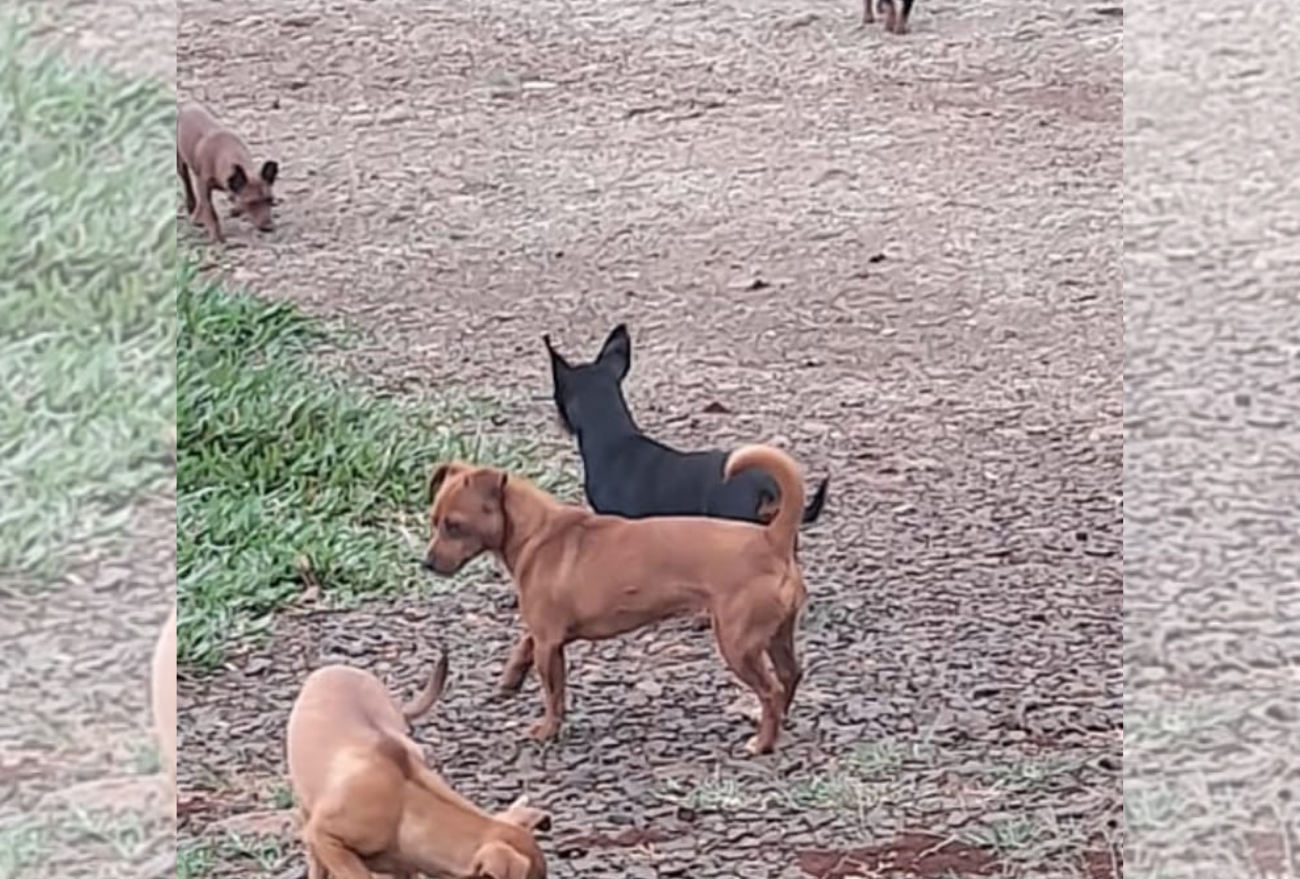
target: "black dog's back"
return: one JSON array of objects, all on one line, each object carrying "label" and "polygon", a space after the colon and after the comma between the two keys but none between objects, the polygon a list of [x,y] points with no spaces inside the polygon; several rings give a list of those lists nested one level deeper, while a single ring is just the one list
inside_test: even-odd
[{"label": "black dog's back", "polygon": [[[779,491],[773,479],[760,471],[747,471],[726,482],[723,477],[727,455],[724,451],[681,452],[645,436],[634,423],[622,394],[621,382],[630,366],[630,341],[624,324],[614,328],[594,362],[573,367],[553,349],[548,336],[543,338],[551,358],[555,401],[562,425],[577,436],[584,467],[584,487],[589,504],[599,513],[635,518],[678,515],[698,515],[755,522],[763,522],[763,512],[779,500]],[[803,523],[815,522],[824,506],[829,480],[823,479],[804,510]]]},{"label": "black dog's back", "polygon": [[634,518],[653,516],[700,515],[707,509],[712,489],[721,481],[726,456],[721,452],[679,453],[643,436],[629,436],[612,447],[602,448],[599,456],[583,454],[585,489],[589,503],[596,512]]}]

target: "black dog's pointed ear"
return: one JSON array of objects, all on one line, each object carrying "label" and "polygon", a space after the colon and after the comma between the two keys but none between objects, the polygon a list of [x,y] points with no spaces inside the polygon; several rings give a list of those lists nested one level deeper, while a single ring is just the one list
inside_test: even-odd
[{"label": "black dog's pointed ear", "polygon": [[427,502],[431,506],[441,487],[448,478],[465,470],[467,465],[457,462],[452,462],[439,465],[430,476],[427,489]]},{"label": "black dog's pointed ear", "polygon": [[611,332],[605,341],[597,358],[597,362],[607,366],[615,372],[620,381],[625,377],[630,367],[631,351],[631,343],[626,324],[619,324]]},{"label": "black dog's pointed ear", "polygon": [[273,185],[278,176],[279,168],[278,162],[274,160],[268,160],[261,165],[260,176],[264,183],[268,185]]},{"label": "black dog's pointed ear", "polygon": [[553,347],[549,334],[544,334],[542,338],[552,364],[553,368],[558,368],[570,371],[571,367],[567,360]]},{"label": "black dog's pointed ear", "polygon": [[240,165],[236,165],[227,179],[226,184],[227,191],[235,195],[246,186],[248,182],[248,178],[245,169]]}]

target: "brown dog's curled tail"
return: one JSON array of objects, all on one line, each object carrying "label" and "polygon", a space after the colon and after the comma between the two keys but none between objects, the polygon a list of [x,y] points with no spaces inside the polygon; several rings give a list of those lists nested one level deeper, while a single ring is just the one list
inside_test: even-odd
[{"label": "brown dog's curled tail", "polygon": [[779,547],[793,555],[798,529],[804,514],[805,490],[799,465],[788,454],[774,447],[763,445],[747,445],[734,450],[727,460],[724,472],[725,479],[729,479],[742,472],[753,469],[759,469],[767,473],[777,485],[780,495],[776,514],[765,526]]},{"label": "brown dog's curled tail", "polygon": [[448,656],[445,649],[440,655],[438,660],[426,685],[419,695],[409,702],[402,706],[402,714],[407,721],[415,720],[429,711],[441,696],[447,681],[449,666]]}]

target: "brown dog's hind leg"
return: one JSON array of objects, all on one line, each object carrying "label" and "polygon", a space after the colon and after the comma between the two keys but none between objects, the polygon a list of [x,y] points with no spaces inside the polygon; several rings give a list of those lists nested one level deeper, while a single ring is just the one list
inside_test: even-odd
[{"label": "brown dog's hind leg", "polygon": [[774,749],[783,719],[782,705],[784,700],[785,689],[766,664],[763,647],[751,649],[740,646],[749,636],[744,639],[734,639],[719,632],[719,647],[725,661],[738,678],[757,695],[761,708],[759,730],[746,744],[747,751],[754,755],[770,753]]},{"label": "brown dog's hind leg", "polygon": [[502,697],[512,696],[518,693],[528,673],[534,667],[534,641],[530,634],[524,633],[512,649],[498,683],[497,696]]},{"label": "brown dog's hind leg", "polygon": [[534,726],[531,731],[531,737],[540,741],[552,739],[557,735],[563,722],[565,711],[566,681],[567,674],[562,642],[546,642],[535,645],[535,665],[541,684],[545,701],[544,715]]},{"label": "brown dog's hind leg", "polygon": [[795,630],[798,615],[793,613],[784,620],[767,649],[767,654],[783,689],[783,715],[788,713],[804,673],[798,663],[795,644]]}]

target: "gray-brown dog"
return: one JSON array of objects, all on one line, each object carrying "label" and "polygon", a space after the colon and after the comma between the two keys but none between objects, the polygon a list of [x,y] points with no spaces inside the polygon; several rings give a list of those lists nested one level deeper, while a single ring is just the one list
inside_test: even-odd
[{"label": "gray-brown dog", "polygon": [[547,866],[532,832],[549,821],[546,814],[529,806],[523,796],[505,811],[491,816],[455,792],[426,765],[420,748],[409,736],[408,722],[428,711],[441,695],[449,667],[444,653],[419,698],[400,708],[382,683],[368,672],[342,665],[325,666],[309,674],[292,709],[287,729],[287,758],[291,784],[299,806],[310,879],[370,879],[371,871],[389,873],[396,879],[411,879],[417,873],[445,879],[547,879]]},{"label": "gray-brown dog", "polygon": [[233,201],[232,216],[245,215],[258,231],[267,232],[274,230],[272,207],[275,201],[273,187],[279,172],[279,164],[270,159],[257,166],[244,142],[198,103],[191,102],[179,107],[177,121],[177,172],[184,188],[187,213],[190,219],[203,225],[213,241],[223,241],[224,237],[212,199],[214,191],[225,191]]},{"label": "gray-brown dog", "polygon": [[630,520],[559,502],[527,481],[496,469],[454,462],[436,468],[429,483],[431,537],[423,566],[438,575],[452,575],[480,553],[489,552],[500,558],[515,580],[524,630],[508,661],[499,686],[503,693],[517,692],[530,668],[536,667],[545,697],[545,712],[531,734],[542,741],[558,734],[565,711],[566,667],[563,648],[575,640],[605,640],[673,616],[708,612],[721,653],[732,671],[756,694],[763,711],[759,730],[746,746],[752,754],[771,752],[802,675],[795,651],[795,630],[807,593],[795,553],[796,534],[804,512],[805,492],[799,467],[785,452],[766,446],[744,446],[731,453],[725,467],[726,479],[753,468],[769,473],[779,490],[779,507],[768,524],[698,517],[659,517]]}]

